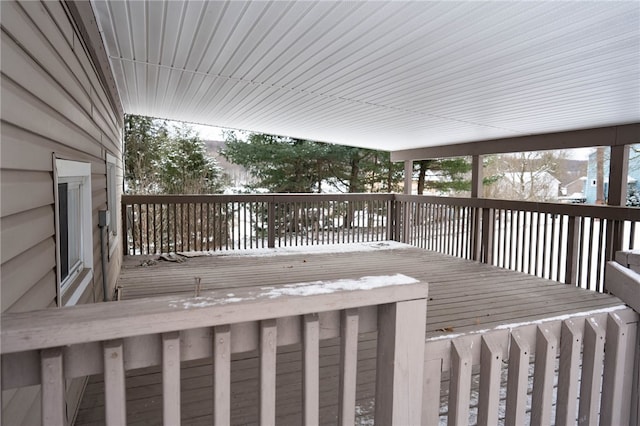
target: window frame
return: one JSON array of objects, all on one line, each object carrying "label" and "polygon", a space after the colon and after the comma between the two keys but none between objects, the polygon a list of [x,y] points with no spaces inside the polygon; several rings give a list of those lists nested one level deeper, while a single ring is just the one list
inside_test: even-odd
[{"label": "window frame", "polygon": [[[77,303],[93,279],[93,245],[92,224],[91,163],[61,159],[54,156],[54,193],[56,232],[56,273],[58,306],[69,306]],[[80,259],[77,263],[69,267],[69,274],[62,280],[61,230],[60,203],[60,189],[59,184],[70,183],[78,188],[78,204],[79,226],[71,229],[78,237]],[[69,228],[67,224],[67,235],[69,235]]]}]

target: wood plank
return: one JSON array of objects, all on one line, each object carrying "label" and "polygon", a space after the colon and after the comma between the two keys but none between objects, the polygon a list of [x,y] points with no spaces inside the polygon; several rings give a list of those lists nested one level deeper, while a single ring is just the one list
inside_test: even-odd
[{"label": "wood plank", "polygon": [[359,316],[357,308],[341,311],[341,344],[339,392],[340,404],[338,423],[344,426],[353,425],[355,422],[355,405],[356,397],[358,342],[358,334]]},{"label": "wood plank", "polygon": [[[421,425],[426,426],[438,424],[439,420],[440,396],[440,389],[442,365],[442,359],[431,359],[425,360],[424,367],[424,379],[421,421]],[[428,351],[427,347],[424,351]]]},{"label": "wood plank", "polygon": [[469,421],[469,409],[471,386],[471,372],[472,364],[469,343],[462,338],[451,341],[451,375],[449,393],[448,425],[466,425]]},{"label": "wood plank", "polygon": [[640,312],[640,274],[629,269],[615,262],[607,262],[606,269],[606,287],[608,291],[618,297],[631,307],[637,312]]},{"label": "wood plank", "polygon": [[162,381],[163,387],[162,391],[163,399],[163,425],[168,426],[175,425],[180,423],[180,412],[181,398],[180,391],[181,387],[180,370],[180,332],[170,332],[162,334]]},{"label": "wood plank", "polygon": [[[580,366],[580,359],[582,344],[582,332],[576,321],[570,319],[563,322],[561,331],[560,352],[557,392],[556,417],[556,424],[571,424],[575,422],[577,418],[576,406],[575,402],[578,398]],[[584,326],[584,320],[579,322]]]},{"label": "wood plank", "polygon": [[425,346],[412,344],[412,342],[421,341],[425,336],[427,305],[425,300],[413,300],[397,303],[380,305],[378,319],[378,340],[375,417],[377,422],[383,424],[420,424],[422,412],[423,368]]},{"label": "wood plank", "polygon": [[274,319],[261,321],[260,326],[260,425],[269,425],[276,424],[276,361],[277,339],[277,325]]},{"label": "wood plank", "polygon": [[535,350],[535,360],[532,403],[531,425],[550,425],[551,421],[552,399],[554,387],[555,365],[557,350],[557,339],[546,325],[537,326]]},{"label": "wood plank", "polygon": [[614,313],[611,313],[607,321],[606,332],[604,367],[602,382],[602,393],[600,411],[600,424],[617,425],[629,424],[631,402],[630,398],[631,394],[632,372],[634,367],[633,350],[629,350],[629,346],[635,346],[635,333],[631,332],[629,325]]},{"label": "wood plank", "polygon": [[520,335],[518,331],[514,330],[511,335],[511,343],[509,351],[509,361],[507,385],[506,415],[505,420],[506,424],[520,425],[525,423],[527,392],[530,345]]},{"label": "wood plank", "polygon": [[126,404],[125,381],[124,358],[123,341],[120,339],[103,342],[104,362],[104,366],[105,370],[104,375],[105,402],[105,421],[107,426],[114,426],[126,424]]},{"label": "wood plank", "polygon": [[[128,336],[145,335],[199,327],[261,320],[275,312],[285,317],[298,315],[313,311],[349,309],[360,306],[375,305],[379,300],[394,301],[426,297],[427,288],[423,283],[388,286],[365,290],[361,289],[313,295],[313,298],[301,293],[273,297],[270,289],[257,289],[245,291],[232,298],[214,293],[207,293],[198,298],[185,298],[167,297],[120,301],[116,311],[108,303],[95,305],[75,306],[57,309],[3,315],[2,353],[15,352],[58,345],[68,345]],[[125,312],[135,313],[137,321],[133,324]],[[52,329],[46,325],[53,323],[59,324],[58,328]],[[101,327],[105,323],[110,323],[110,328]]]},{"label": "wood plank", "polygon": [[579,403],[578,422],[579,425],[598,425],[600,392],[602,381],[602,373],[604,356],[605,330],[604,326],[593,319],[587,319],[585,322],[584,335],[584,343],[582,365],[581,382]]},{"label": "wood plank", "polygon": [[218,426],[222,426],[230,424],[230,417],[231,403],[230,394],[231,372],[231,357],[230,353],[231,345],[231,331],[229,325],[215,326],[213,332],[213,405],[214,424]]},{"label": "wood plank", "polygon": [[65,388],[63,365],[63,353],[61,348],[52,348],[41,351],[42,396],[42,406],[43,424],[62,425],[67,423],[66,415]]},{"label": "wood plank", "polygon": [[307,314],[302,317],[303,325],[303,407],[302,411],[303,417],[303,424],[307,426],[317,425],[319,421],[319,323],[317,314]]},{"label": "wood plank", "polygon": [[498,423],[501,377],[502,355],[502,351],[496,343],[491,335],[482,336],[481,343],[481,359],[478,410],[478,425],[490,426]]}]

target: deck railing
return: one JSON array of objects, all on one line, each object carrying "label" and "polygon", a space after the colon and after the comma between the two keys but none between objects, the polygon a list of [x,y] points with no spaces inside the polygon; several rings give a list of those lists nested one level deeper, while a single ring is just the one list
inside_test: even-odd
[{"label": "deck railing", "polygon": [[600,206],[388,194],[257,194],[253,195],[138,196],[123,196],[124,254],[157,254],[171,252],[245,249],[288,246],[336,244],[394,239],[420,247],[463,258],[475,260],[596,291],[604,291],[604,274],[606,261],[612,260],[615,251],[632,249],[640,245],[640,232],[635,232],[640,219],[640,209]]},{"label": "deck railing", "polygon": [[639,354],[637,346],[638,314],[627,307],[608,312],[603,311],[541,321],[537,323],[506,325],[493,330],[447,337],[428,339],[425,346],[425,379],[422,424],[535,425],[549,424],[610,425],[624,425],[637,424],[637,381],[634,385],[634,358]]},{"label": "deck railing", "polygon": [[317,283],[258,289],[248,289],[231,296],[213,292],[197,297],[167,297],[87,305],[24,313],[2,315],[1,351],[2,355],[2,390],[41,384],[43,424],[65,424],[65,380],[96,374],[104,374],[106,425],[125,425],[127,420],[125,373],[129,370],[152,366],[162,366],[163,418],[165,425],[181,424],[180,362],[213,357],[213,389],[211,397],[214,425],[228,425],[231,421],[231,354],[258,350],[260,360],[259,381],[259,424],[276,424],[276,368],[277,346],[302,343],[302,402],[303,424],[319,424],[319,341],[340,336],[341,344],[339,379],[339,424],[354,425],[355,415],[358,333],[378,331],[375,417],[378,424],[419,424],[425,335],[427,286],[403,276],[365,278],[324,283],[320,292]]},{"label": "deck railing", "polygon": [[397,216],[401,221],[398,232],[404,242],[434,251],[474,260],[597,291],[604,291],[604,271],[606,262],[613,260],[615,251],[632,249],[640,244],[640,232],[635,232],[640,219],[640,209],[619,207],[528,202],[482,199],[395,195]]},{"label": "deck railing", "polygon": [[126,195],[122,197],[122,210],[125,235],[124,254],[156,254],[173,252],[246,249],[270,247],[334,244],[387,240],[392,238],[390,222],[393,194],[255,194],[251,195]]}]

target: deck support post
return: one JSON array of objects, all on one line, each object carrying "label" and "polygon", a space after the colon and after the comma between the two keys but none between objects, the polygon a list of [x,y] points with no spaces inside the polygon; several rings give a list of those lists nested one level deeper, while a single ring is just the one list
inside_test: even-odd
[{"label": "deck support post", "polygon": [[570,284],[577,285],[579,277],[578,276],[578,256],[581,242],[580,235],[580,221],[574,216],[569,216],[568,220],[567,249],[565,271],[565,283]]},{"label": "deck support post", "polygon": [[[607,204],[611,206],[626,206],[628,179],[629,153],[630,145],[611,146],[609,170],[609,187],[608,191]],[[605,261],[614,260],[616,252],[622,249],[622,245],[624,228],[624,222],[620,221],[613,221],[609,220],[607,223],[607,240],[605,252]],[[603,292],[606,292],[606,279],[603,287]]]},{"label": "deck support post", "polygon": [[489,264],[493,264],[493,249],[494,227],[495,218],[494,215],[494,209],[488,208],[482,208],[482,215],[481,240],[480,242],[481,254],[480,260],[484,263]]},{"label": "deck support post", "polygon": [[[410,243],[411,227],[411,211],[409,201],[404,203],[403,215],[402,220],[403,218],[403,237],[402,242],[408,244]],[[403,192],[407,195],[411,195],[412,191],[413,175],[413,160],[406,160],[404,163],[404,185]]]},{"label": "deck support post", "polygon": [[[472,155],[472,166],[471,173],[472,171],[471,186],[471,198],[480,198],[483,194],[483,155]],[[478,215],[479,209],[475,208],[472,217],[472,253],[472,260],[477,261],[481,259],[481,249],[482,233],[480,225],[480,216]]]},{"label": "deck support post", "polygon": [[268,223],[267,235],[268,243],[268,248],[275,248],[275,215],[276,211],[275,207],[275,203],[273,200],[268,202],[268,215],[267,219]]},{"label": "deck support post", "polygon": [[425,298],[383,305],[378,307],[378,331],[375,416],[376,424],[391,425],[421,425],[424,358],[427,302]]}]

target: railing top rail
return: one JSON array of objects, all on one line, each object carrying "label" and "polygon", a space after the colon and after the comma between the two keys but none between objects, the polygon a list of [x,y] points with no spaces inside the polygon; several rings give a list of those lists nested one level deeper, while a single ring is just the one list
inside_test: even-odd
[{"label": "railing top rail", "polygon": [[284,317],[361,307],[427,298],[428,285],[402,275],[375,277],[364,277],[358,280],[341,280],[324,282],[293,284],[278,287],[248,288],[236,291],[233,297],[227,296],[228,290],[203,293],[202,297],[188,297],[176,295],[107,303],[91,304],[23,313],[3,314],[0,335],[2,354],[151,334]]},{"label": "railing top rail", "polygon": [[192,203],[214,203],[237,202],[278,202],[282,203],[289,202],[349,201],[370,201],[374,200],[389,201],[394,200],[394,194],[386,193],[354,193],[332,194],[299,194],[288,193],[286,194],[232,194],[184,195],[122,195],[122,205],[141,204],[169,204]]},{"label": "railing top rail", "polygon": [[603,219],[618,220],[640,221],[640,208],[636,208],[609,206],[602,206],[582,204],[570,204],[504,200],[481,198],[469,198],[445,197],[418,195],[409,195],[397,194],[394,198],[398,201],[405,202],[428,203],[455,206],[466,206],[478,208],[489,208],[496,209],[529,211],[574,216],[594,217]]}]

